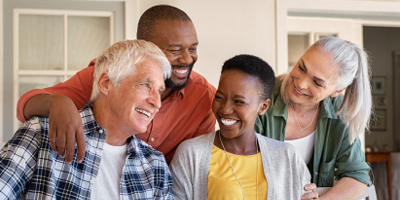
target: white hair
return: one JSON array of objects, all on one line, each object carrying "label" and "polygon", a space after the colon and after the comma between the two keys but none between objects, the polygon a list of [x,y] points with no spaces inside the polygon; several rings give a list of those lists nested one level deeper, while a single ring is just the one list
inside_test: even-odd
[{"label": "white hair", "polygon": [[146,60],[151,60],[155,62],[159,65],[162,70],[164,78],[165,79],[170,77],[171,67],[169,62],[165,55],[158,46],[150,42],[142,40],[126,40],[124,41],[120,41],[114,44],[109,47],[99,55],[96,61],[93,76],[93,88],[90,100],[91,104],[96,100],[100,92],[97,86],[98,81],[100,77],[103,72],[107,72],[107,75],[114,84],[117,87],[120,82],[129,75],[136,71],[136,67]]},{"label": "white hair", "polygon": [[[330,54],[333,61],[338,67],[338,76],[336,81],[337,85],[336,91],[339,91],[346,88],[342,104],[336,113],[347,127],[349,128],[349,139],[350,143],[353,143],[355,139],[369,130],[369,121],[373,112],[370,79],[370,69],[367,53],[357,45],[351,42],[335,37],[327,37],[319,40],[308,48],[318,48],[321,50]],[[282,81],[281,92],[284,101],[288,104],[289,100],[287,93],[287,88],[290,72],[279,77]]]}]

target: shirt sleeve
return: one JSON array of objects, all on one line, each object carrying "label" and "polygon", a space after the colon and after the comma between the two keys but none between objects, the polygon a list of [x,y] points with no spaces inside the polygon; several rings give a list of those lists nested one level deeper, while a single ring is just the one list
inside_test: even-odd
[{"label": "shirt sleeve", "polygon": [[193,195],[193,184],[190,177],[192,173],[190,170],[190,159],[185,148],[184,149],[181,142],[181,145],[178,147],[170,164],[170,168],[171,172],[174,182],[173,187],[173,191],[174,199],[178,200],[182,200],[191,199]]},{"label": "shirt sleeve", "polygon": [[36,165],[36,158],[38,150],[40,147],[40,137],[39,135],[40,125],[37,120],[31,120],[20,127],[11,140],[5,144],[5,145],[0,151],[0,199],[18,199],[24,192],[26,186],[31,178]]},{"label": "shirt sleeve", "polygon": [[372,170],[368,163],[365,162],[365,155],[361,148],[361,142],[358,137],[353,144],[350,144],[348,137],[344,137],[342,142],[335,166],[337,169],[335,172],[335,176],[339,178],[339,179],[343,177],[348,177],[353,178],[363,183],[370,185],[373,183],[369,175],[370,171],[372,175]]},{"label": "shirt sleeve", "polygon": [[72,100],[78,109],[81,109],[85,103],[89,101],[91,96],[93,81],[94,64],[96,59],[95,59],[90,62],[88,67],[80,71],[65,82],[59,83],[54,86],[42,89],[37,89],[31,90],[21,96],[17,104],[17,117],[19,121],[24,122],[26,121],[23,111],[27,101],[34,96],[41,94],[45,94],[50,95],[57,94],[66,96]]},{"label": "shirt sleeve", "polygon": [[212,102],[214,98],[215,92],[216,94],[216,89],[210,84],[209,83],[209,88],[211,92],[210,91],[208,95],[204,100],[204,101],[209,102],[211,102],[210,108],[199,126],[196,131],[195,135],[193,136],[196,137],[205,134],[210,133],[215,131],[216,118],[215,117],[214,113],[213,113],[211,108]]}]

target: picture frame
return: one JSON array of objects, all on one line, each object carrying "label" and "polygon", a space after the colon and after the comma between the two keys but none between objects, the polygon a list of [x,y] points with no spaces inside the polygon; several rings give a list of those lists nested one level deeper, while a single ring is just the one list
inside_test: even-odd
[{"label": "picture frame", "polygon": [[374,95],[373,98],[373,102],[375,106],[375,107],[380,108],[386,108],[387,102],[386,96],[380,96]]},{"label": "picture frame", "polygon": [[374,76],[376,77],[372,77],[372,93],[375,94],[385,94],[386,92],[386,77],[382,76]]},{"label": "picture frame", "polygon": [[386,109],[375,109],[376,121],[373,121],[370,125],[371,132],[372,131],[386,131],[387,117],[387,113]]}]

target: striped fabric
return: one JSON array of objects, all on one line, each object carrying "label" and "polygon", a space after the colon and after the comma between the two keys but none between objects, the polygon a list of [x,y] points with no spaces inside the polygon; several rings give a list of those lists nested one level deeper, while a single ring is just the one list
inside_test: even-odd
[{"label": "striped fabric", "polygon": [[[90,192],[97,175],[101,158],[102,151],[106,136],[106,131],[99,126],[95,120],[90,105],[86,103],[80,112],[83,122],[87,150],[84,161],[81,163],[76,162],[76,151],[73,163],[68,166],[60,156],[51,150],[48,134],[48,118],[34,117],[27,121],[20,127],[11,140],[6,143],[4,147],[0,150],[0,199],[17,199],[23,195],[25,199],[90,199]],[[127,140],[127,153],[120,184],[120,199],[172,199],[172,178],[163,154],[154,149],[149,145],[133,136]]]}]

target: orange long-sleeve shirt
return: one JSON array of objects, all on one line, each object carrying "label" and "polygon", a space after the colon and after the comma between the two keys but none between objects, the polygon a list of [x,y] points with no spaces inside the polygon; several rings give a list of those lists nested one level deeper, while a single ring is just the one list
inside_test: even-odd
[{"label": "orange long-sleeve shirt", "polygon": [[[187,86],[183,89],[178,91],[173,91],[167,98],[162,101],[162,105],[159,111],[148,126],[146,132],[142,134],[137,134],[136,137],[146,142],[156,149],[163,153],[168,163],[171,159],[178,145],[183,141],[206,133],[213,132],[215,128],[216,119],[211,110],[211,104],[215,94],[216,90],[204,77],[192,70]],[[77,109],[81,109],[85,102],[89,101],[92,91],[94,66],[96,58],[90,62],[88,67],[80,71],[75,75],[63,83],[59,83],[54,86],[42,89],[34,89],[24,94],[19,100],[17,106],[17,117],[22,123],[26,120],[23,113],[23,109],[27,101],[34,96],[40,94],[59,94],[69,97],[75,104]]]}]

